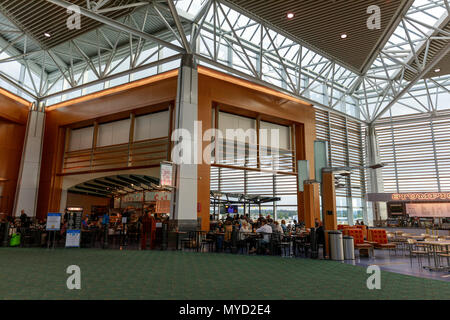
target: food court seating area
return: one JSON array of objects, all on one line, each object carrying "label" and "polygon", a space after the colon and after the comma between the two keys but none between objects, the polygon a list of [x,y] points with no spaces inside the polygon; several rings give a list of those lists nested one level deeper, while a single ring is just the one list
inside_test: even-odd
[{"label": "food court seating area", "polygon": [[[317,258],[319,254],[319,245],[315,231],[303,228],[294,229],[284,233],[276,233],[268,234],[252,232],[239,232],[238,228],[230,227],[223,232],[211,231],[168,231],[163,235],[160,229],[157,233],[155,250],[172,250],[241,254],[251,255],[255,254],[268,255],[276,255],[284,257],[302,257]],[[410,257],[411,266],[415,265],[432,270],[445,271],[450,269],[450,236],[424,233],[420,235],[401,232],[388,232],[384,229],[376,228],[372,229],[365,226],[353,226],[339,225],[338,229],[345,235],[353,237],[355,251],[359,252],[359,257],[376,257],[376,250],[389,250],[389,255],[404,256]],[[45,232],[45,226],[36,223],[25,227],[18,224],[12,224],[8,231],[5,224],[0,224],[0,237],[2,246],[13,244],[11,234],[20,234],[20,240],[17,246],[24,247],[44,247],[51,246],[63,248],[65,244],[64,234],[60,232],[52,233]],[[102,248],[141,249],[141,233],[130,226],[127,233],[106,233],[100,228],[92,228],[82,231],[80,246],[84,248]]]}]

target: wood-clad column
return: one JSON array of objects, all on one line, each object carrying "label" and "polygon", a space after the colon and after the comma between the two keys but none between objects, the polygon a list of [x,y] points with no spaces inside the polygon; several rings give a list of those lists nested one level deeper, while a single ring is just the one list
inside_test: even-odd
[{"label": "wood-clad column", "polygon": [[323,182],[322,180],[322,202],[324,217],[324,228],[328,231],[333,230],[337,230],[337,221],[336,204],[335,183],[334,174],[330,172],[324,172],[322,175]]},{"label": "wood-clad column", "polygon": [[304,214],[304,220],[306,228],[311,228],[315,227],[315,220],[316,218],[320,220],[320,199],[319,197],[320,187],[319,183],[305,183],[304,186],[304,193],[303,191],[305,209]]},{"label": "wood-clad column", "polygon": [[135,114],[132,112],[130,115],[130,125],[129,132],[128,151],[128,162],[127,164],[129,167],[132,166],[133,160],[133,148],[135,129]]}]

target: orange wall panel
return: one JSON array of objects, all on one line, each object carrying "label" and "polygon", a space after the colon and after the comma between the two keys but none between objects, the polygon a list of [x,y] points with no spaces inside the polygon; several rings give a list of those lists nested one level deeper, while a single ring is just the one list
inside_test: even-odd
[{"label": "orange wall panel", "polygon": [[170,103],[176,99],[177,73],[172,71],[165,74],[156,76],[159,81],[144,81],[145,85],[139,86],[130,86],[129,84],[110,90],[110,94],[106,95],[99,93],[91,95],[91,101],[85,97],[81,100],[76,99],[59,105],[51,106],[46,114],[46,124],[44,136],[44,145],[40,179],[37,212],[37,217],[45,217],[48,211],[59,210],[62,184],[62,177],[57,174],[61,172],[64,151],[65,133],[64,126],[68,126],[73,124],[123,112],[131,111],[165,102]]},{"label": "orange wall panel", "polygon": [[[64,127],[74,124],[122,112],[135,110],[153,105],[172,102],[176,99],[177,87],[177,72],[172,71],[154,81],[144,81],[143,85],[134,87],[127,85],[123,86],[124,90],[111,90],[108,94],[100,93],[81,99],[77,99],[58,105],[50,107],[47,113],[38,203],[38,217],[44,217],[48,211],[59,210],[62,178],[58,175],[61,169],[65,136]],[[211,127],[211,120],[212,108],[214,104],[230,106],[244,111],[261,115],[262,119],[278,118],[291,123],[296,123],[296,149],[298,158],[310,160],[311,173],[314,173],[314,156],[313,152],[315,135],[315,112],[311,105],[305,103],[300,100],[261,86],[199,66],[199,73],[198,120],[202,121],[203,132]],[[202,230],[209,230],[210,182],[210,166],[207,162],[198,166],[198,195],[199,211],[197,215],[202,218]],[[209,142],[203,142],[204,147]]]},{"label": "orange wall panel", "polygon": [[[211,127],[211,114],[213,105],[224,106],[234,108],[243,115],[250,114],[259,114],[264,121],[276,118],[296,124],[296,148],[298,160],[305,159],[310,161],[311,176],[314,172],[314,151],[315,129],[315,112],[312,106],[299,100],[261,86],[212,70],[199,66],[199,118],[202,122],[203,132]],[[209,192],[210,176],[210,164],[201,164],[198,170],[199,179],[198,184],[198,202],[202,205],[198,216],[202,218],[202,230],[209,230],[209,210],[210,196]],[[298,198],[299,215],[304,213],[303,194],[299,192]],[[203,142],[204,147],[210,142]]]},{"label": "orange wall panel", "polygon": [[[20,167],[29,109],[30,105],[25,103],[22,99],[17,97],[3,89],[0,89],[0,180],[0,213],[4,212],[11,216],[13,208],[15,195]],[[6,181],[1,180],[6,179]]]}]

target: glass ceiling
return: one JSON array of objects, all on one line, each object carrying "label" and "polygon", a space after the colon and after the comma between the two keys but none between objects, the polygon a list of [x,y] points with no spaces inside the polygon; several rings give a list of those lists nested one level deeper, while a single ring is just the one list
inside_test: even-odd
[{"label": "glass ceiling", "polygon": [[[415,0],[365,75],[358,74],[271,29],[218,1],[200,0],[174,0],[175,5],[196,58],[200,64],[260,83],[302,98],[320,108],[348,115],[366,122],[392,116],[421,113],[432,114],[450,108],[450,74],[420,80],[409,89],[408,85],[416,72],[424,71],[420,54],[427,46],[427,42],[437,37],[450,36],[449,32],[441,30],[449,11],[444,0]],[[0,33],[10,41],[0,40],[0,86],[30,101],[45,100],[47,106],[166,71],[178,67],[180,59],[179,52],[133,35],[129,43],[120,48],[113,45],[115,39],[124,36],[124,32],[108,26],[100,27],[103,43],[98,45],[98,54],[87,58],[81,53],[67,52],[67,45],[20,56],[11,48],[27,39],[26,35],[15,38],[10,34],[23,32],[5,17],[0,15]],[[151,16],[154,22],[166,26],[170,19],[164,19],[168,7],[158,6],[156,10],[149,6],[141,6],[128,16],[122,17],[118,21],[136,29],[144,28],[141,21],[144,14]],[[96,30],[72,40],[86,53],[95,43]],[[172,28],[156,36],[182,48],[179,31]],[[75,65],[63,68],[52,59],[56,54],[62,57],[72,56]],[[432,60],[431,49],[428,58]]]}]

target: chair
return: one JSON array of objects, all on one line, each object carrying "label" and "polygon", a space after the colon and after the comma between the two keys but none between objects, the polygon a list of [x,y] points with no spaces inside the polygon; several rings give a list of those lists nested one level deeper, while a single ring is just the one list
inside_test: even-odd
[{"label": "chair", "polygon": [[364,239],[366,239],[368,240],[369,235],[368,237],[368,235],[367,226],[363,225],[356,225],[351,228],[356,229],[354,228],[359,229],[361,229],[362,230]]},{"label": "chair", "polygon": [[311,248],[311,244],[308,242],[308,238],[306,237],[301,237],[295,240],[294,239],[295,249],[295,253],[294,251],[295,256],[302,254],[306,257],[308,256],[308,252],[309,253]]},{"label": "chair", "polygon": [[369,229],[370,238],[375,244],[375,248],[380,249],[387,249],[391,253],[392,249],[396,252],[397,245],[395,243],[389,242],[388,242],[386,230],[382,229],[371,229],[370,231]]},{"label": "chair", "polygon": [[446,258],[448,268],[449,266],[450,268],[450,253],[449,248],[450,246],[446,246],[445,248],[447,249],[443,250],[441,251],[443,252],[438,253],[439,258]]},{"label": "chair", "polygon": [[354,248],[359,250],[361,256],[362,251],[366,251],[366,249],[369,256],[372,254],[373,257],[373,249],[374,249],[373,245],[364,241],[363,230],[361,229],[356,228],[354,229],[347,229],[347,234],[348,236],[352,236],[354,240]]},{"label": "chair", "polygon": [[203,237],[200,246],[201,246],[200,250],[203,251],[203,250],[206,246],[208,248],[208,252],[212,252],[214,247],[215,241],[210,235],[206,234],[204,238]]},{"label": "chair", "polygon": [[187,237],[183,238],[180,241],[182,250],[187,248],[190,249],[195,249],[196,245],[196,236],[195,231],[190,231],[187,233]]},{"label": "chair", "polygon": [[419,249],[423,247],[418,247],[417,245],[417,241],[414,239],[408,239],[407,241],[409,249],[409,252],[411,264],[412,266],[412,256],[415,255],[418,257],[418,262],[421,267],[422,265],[421,260],[421,256],[424,256],[429,254],[427,248],[425,247],[422,248],[424,249]]},{"label": "chair", "polygon": [[[283,252],[285,257],[286,256],[291,257],[291,238],[289,237],[282,236],[282,240],[280,244],[281,249]],[[287,254],[286,255],[286,250],[289,253]]]},{"label": "chair", "polygon": [[[285,241],[285,237],[282,235],[278,233],[273,233],[271,237],[272,244],[272,248],[274,248],[278,254],[279,253],[281,254],[279,255],[290,256],[290,243],[289,241]],[[285,254],[288,250],[289,254]]]}]

